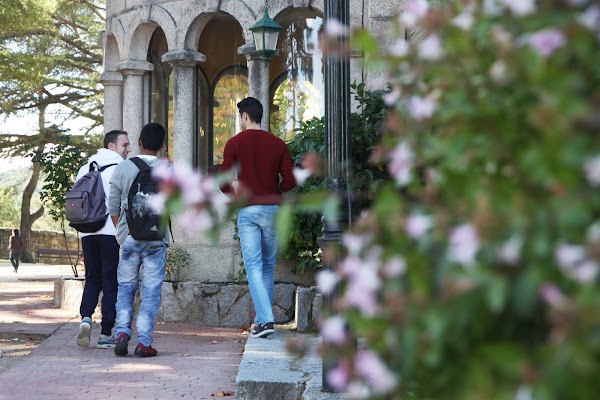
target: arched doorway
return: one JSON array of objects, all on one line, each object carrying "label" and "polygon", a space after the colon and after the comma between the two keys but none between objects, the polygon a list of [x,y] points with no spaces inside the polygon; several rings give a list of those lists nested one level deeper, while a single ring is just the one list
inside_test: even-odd
[{"label": "arched doorway", "polygon": [[148,61],[153,64],[154,70],[146,75],[146,83],[143,87],[148,88],[147,120],[161,124],[167,132],[167,134],[164,153],[169,151],[169,145],[173,143],[173,91],[172,68],[170,64],[161,62],[161,58],[168,50],[167,39],[162,29],[158,26],[152,36],[148,52]]},{"label": "arched doorway", "polygon": [[198,51],[206,56],[206,61],[198,66],[197,83],[197,166],[204,170],[216,167],[222,162],[223,151],[226,141],[240,131],[239,122],[237,116],[237,102],[248,96],[248,76],[245,57],[238,54],[238,48],[244,44],[243,32],[241,26],[232,16],[223,13],[214,16],[207,24],[203,30],[199,40]]}]

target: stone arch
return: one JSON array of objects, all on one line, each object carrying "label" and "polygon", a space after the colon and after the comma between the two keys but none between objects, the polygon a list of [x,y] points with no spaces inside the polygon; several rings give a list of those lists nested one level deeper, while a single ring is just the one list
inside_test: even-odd
[{"label": "stone arch", "polygon": [[115,35],[111,34],[106,36],[105,44],[104,49],[104,71],[118,71],[118,64],[120,61],[120,57],[119,46]]},{"label": "stone arch", "polygon": [[289,0],[288,4],[282,3],[276,3],[273,7],[269,9],[269,14],[275,21],[283,17],[288,13],[296,9],[303,8],[309,9],[318,13],[324,16],[324,0]]},{"label": "stone arch", "polygon": [[253,43],[252,33],[248,29],[255,24],[262,14],[263,9],[261,6],[260,10],[254,10],[247,4],[238,0],[222,0],[220,7],[220,11],[227,13],[234,17],[242,27],[245,43]]},{"label": "stone arch", "polygon": [[157,4],[141,7],[128,15],[130,20],[127,25],[136,27],[126,35],[123,58],[137,60],[145,60],[147,56],[148,47],[153,33],[156,27],[160,26],[166,37],[169,50],[175,49],[177,29],[176,19],[164,6]]}]

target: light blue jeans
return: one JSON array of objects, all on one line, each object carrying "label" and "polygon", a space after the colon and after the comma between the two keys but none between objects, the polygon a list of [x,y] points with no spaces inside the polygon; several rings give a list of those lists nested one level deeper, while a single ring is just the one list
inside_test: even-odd
[{"label": "light blue jeans", "polygon": [[132,335],[132,324],[134,309],[134,298],[139,286],[139,275],[141,266],[141,305],[136,319],[137,335],[136,342],[148,347],[154,342],[152,338],[156,317],[160,304],[162,284],[165,276],[166,260],[166,244],[162,241],[138,241],[128,236],[120,248],[120,258],[117,275],[118,283],[118,290],[116,308],[116,323],[115,332],[116,338],[124,332],[130,339]]},{"label": "light blue jeans", "polygon": [[274,282],[274,273],[277,250],[277,239],[273,225],[275,215],[280,207],[276,205],[255,205],[242,208],[238,212],[237,220],[239,237],[250,291],[256,313],[254,322],[259,325],[274,321],[272,309]]}]

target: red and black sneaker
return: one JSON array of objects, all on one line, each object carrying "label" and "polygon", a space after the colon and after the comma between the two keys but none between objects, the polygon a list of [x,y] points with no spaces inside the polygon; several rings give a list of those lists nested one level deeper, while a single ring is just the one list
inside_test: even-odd
[{"label": "red and black sneaker", "polygon": [[135,355],[141,357],[150,357],[157,356],[158,352],[158,351],[151,346],[147,346],[147,347],[140,343],[138,343],[136,348],[134,352]]},{"label": "red and black sneaker", "polygon": [[128,343],[130,339],[125,333],[121,333],[117,338],[114,350],[115,355],[120,356],[126,356],[128,353]]}]

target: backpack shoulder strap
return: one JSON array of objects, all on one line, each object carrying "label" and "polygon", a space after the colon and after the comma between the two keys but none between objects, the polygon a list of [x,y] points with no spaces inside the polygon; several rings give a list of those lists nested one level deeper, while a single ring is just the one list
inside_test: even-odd
[{"label": "backpack shoulder strap", "polygon": [[137,167],[140,171],[151,168],[140,158],[138,157],[134,157],[130,159]]},{"label": "backpack shoulder strap", "polygon": [[96,161],[92,161],[89,165],[89,172],[95,171],[99,171],[100,170],[98,165]]},{"label": "backpack shoulder strap", "polygon": [[113,164],[109,164],[104,166],[99,169],[100,173],[101,172],[112,166],[116,166],[118,164],[114,163]]}]

